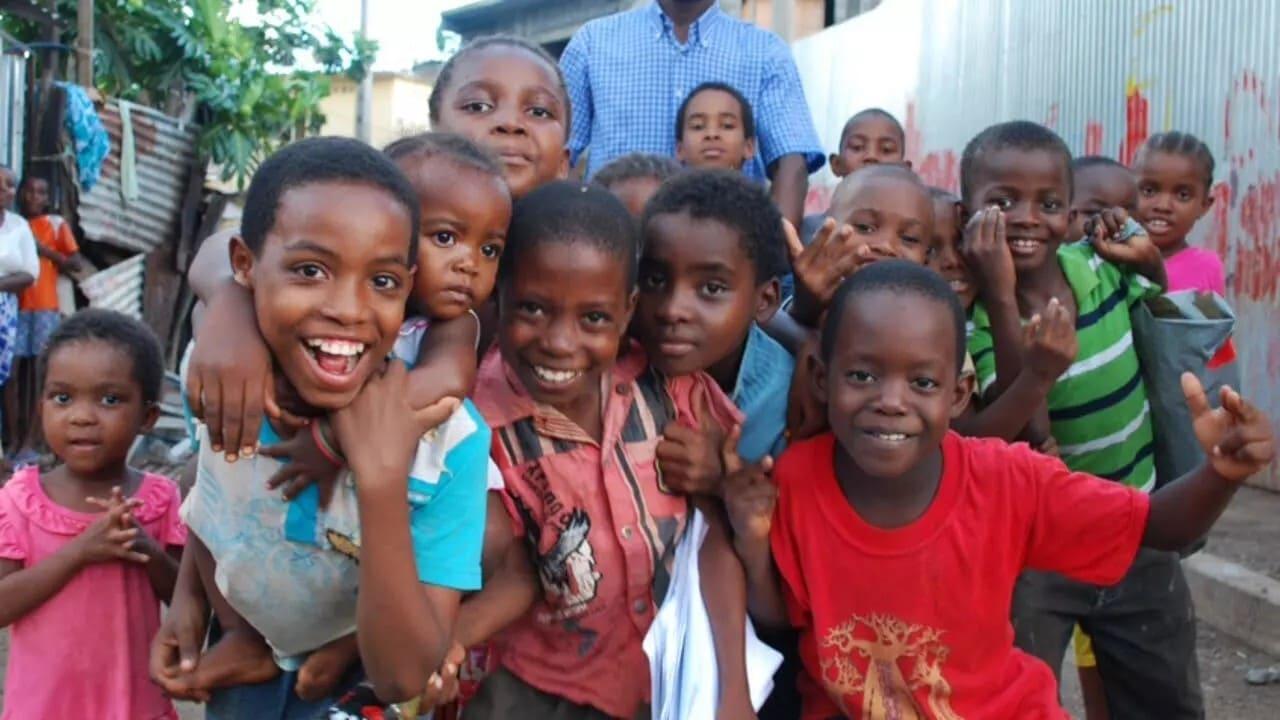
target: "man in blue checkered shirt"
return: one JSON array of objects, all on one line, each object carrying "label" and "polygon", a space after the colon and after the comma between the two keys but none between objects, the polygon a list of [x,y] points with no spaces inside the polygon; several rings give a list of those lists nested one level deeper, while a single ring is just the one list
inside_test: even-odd
[{"label": "man in blue checkered shirt", "polygon": [[714,0],[655,0],[642,7],[589,22],[576,32],[560,59],[573,109],[573,122],[568,144],[574,164],[589,147],[587,176],[614,159],[632,151],[674,156],[677,110],[687,94],[703,82],[722,81],[738,89],[751,103],[757,126],[757,155],[743,169],[751,177],[772,180],[772,196],[786,218],[799,227],[810,173],[822,167],[824,159],[790,50],[779,36],[724,14]]}]

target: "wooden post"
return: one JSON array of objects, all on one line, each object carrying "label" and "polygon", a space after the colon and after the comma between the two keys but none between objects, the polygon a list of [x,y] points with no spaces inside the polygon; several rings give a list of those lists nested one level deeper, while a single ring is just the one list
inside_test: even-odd
[{"label": "wooden post", "polygon": [[93,72],[94,0],[79,0],[77,14],[76,69],[76,83],[87,88],[93,87]]}]

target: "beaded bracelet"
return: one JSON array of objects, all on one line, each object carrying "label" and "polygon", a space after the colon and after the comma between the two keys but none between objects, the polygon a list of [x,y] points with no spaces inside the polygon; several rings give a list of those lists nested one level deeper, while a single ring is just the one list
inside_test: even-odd
[{"label": "beaded bracelet", "polygon": [[321,427],[323,420],[318,420],[310,423],[312,436],[319,451],[323,457],[336,467],[340,468],[345,467],[345,463],[342,457],[328,441]]}]

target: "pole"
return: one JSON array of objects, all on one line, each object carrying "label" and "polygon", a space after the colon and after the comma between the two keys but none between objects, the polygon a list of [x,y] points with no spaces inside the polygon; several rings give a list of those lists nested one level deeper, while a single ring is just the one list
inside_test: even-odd
[{"label": "pole", "polygon": [[794,36],[793,20],[794,16],[794,0],[772,0],[772,30],[789,44]]},{"label": "pole", "polygon": [[79,85],[87,88],[93,86],[93,70],[94,0],[79,0],[77,14],[76,67],[76,80]]},{"label": "pole", "polygon": [[[371,142],[373,78],[373,72],[371,67],[361,80],[357,91],[356,134],[357,138],[367,143]],[[361,0],[361,16],[360,35],[362,39],[367,39],[368,35],[369,7],[370,0]]]}]

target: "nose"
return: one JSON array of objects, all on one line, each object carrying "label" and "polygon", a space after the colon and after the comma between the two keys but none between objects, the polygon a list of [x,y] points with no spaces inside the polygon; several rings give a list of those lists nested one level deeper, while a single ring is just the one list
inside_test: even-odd
[{"label": "nose", "polygon": [[540,349],[549,357],[563,358],[572,356],[577,346],[577,324],[571,316],[556,319],[549,323],[545,331],[541,336]]},{"label": "nose", "polygon": [[1031,200],[1014,203],[1011,207],[1004,211],[1007,223],[1012,226],[1027,228],[1039,227],[1043,219],[1040,214],[1037,203]]},{"label": "nose", "polygon": [[1153,205],[1153,209],[1162,213],[1171,214],[1173,209],[1172,196],[1168,193],[1160,192],[1155,195]]},{"label": "nose", "polygon": [[71,425],[81,427],[96,425],[97,418],[93,403],[89,402],[74,402],[69,406],[68,419]]},{"label": "nose", "polygon": [[323,306],[322,311],[325,317],[341,325],[354,325],[359,323],[363,320],[365,312],[371,307],[369,298],[362,278],[354,277],[340,279],[326,295],[327,301]]},{"label": "nose", "polygon": [[676,324],[686,322],[690,319],[690,293],[677,288],[665,291],[658,302],[656,317],[662,324]]},{"label": "nose", "polygon": [[881,381],[880,389],[875,408],[881,414],[896,416],[905,415],[907,410],[906,405],[906,397],[907,389],[905,381],[890,379]]},{"label": "nose", "polygon": [[459,254],[452,265],[454,271],[469,277],[474,277],[478,272],[479,259],[480,249],[467,249]]},{"label": "nose", "polygon": [[502,134],[509,134],[522,135],[526,133],[522,115],[517,107],[510,105],[509,107],[497,109],[493,114],[494,122],[493,131]]},{"label": "nose", "polygon": [[901,257],[900,241],[895,233],[883,230],[872,235],[868,244],[870,249],[874,255],[881,259]]}]

